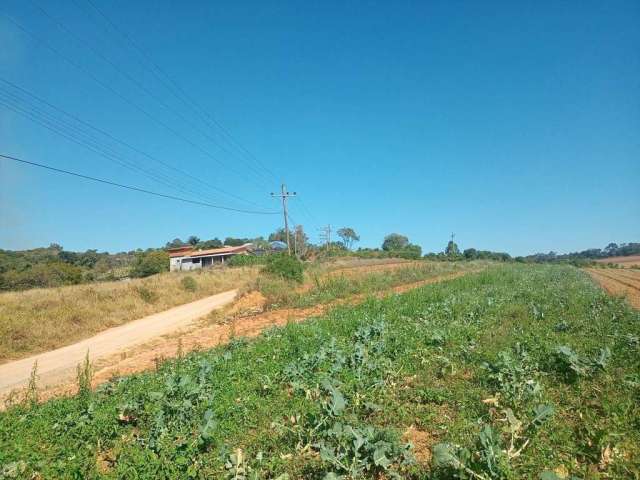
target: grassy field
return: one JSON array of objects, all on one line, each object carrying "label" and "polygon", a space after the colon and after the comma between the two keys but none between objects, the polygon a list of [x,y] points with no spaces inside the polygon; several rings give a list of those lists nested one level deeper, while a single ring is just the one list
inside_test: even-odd
[{"label": "grassy field", "polygon": [[229,345],[160,364],[157,371],[113,380],[92,393],[84,387],[76,397],[15,406],[0,415],[0,475],[10,478],[144,478],[325,479],[348,478],[469,479],[640,478],[640,315],[621,300],[607,296],[582,272],[572,267],[505,265],[380,300],[371,299],[357,307],[339,307],[325,317],[270,330],[251,342],[237,337]]},{"label": "grassy field", "polygon": [[43,289],[35,289],[19,292],[0,293],[0,362],[21,357],[59,347],[87,337],[105,329],[217,293],[235,288],[240,288],[256,277],[258,271],[256,267],[215,270],[190,273],[177,272],[155,275],[150,278]]}]

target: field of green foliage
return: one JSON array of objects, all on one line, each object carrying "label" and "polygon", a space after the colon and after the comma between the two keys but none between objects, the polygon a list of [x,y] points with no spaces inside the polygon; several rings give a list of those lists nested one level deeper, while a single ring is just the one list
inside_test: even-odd
[{"label": "field of green foliage", "polygon": [[144,479],[215,478],[244,479],[335,479],[342,478],[473,479],[640,478],[640,315],[621,300],[606,296],[580,270],[567,266],[511,265],[505,265],[380,300],[371,299],[359,306],[334,309],[328,316],[267,331],[255,340],[234,339],[229,345],[164,363],[154,372],[116,379],[92,392],[83,387],[77,397],[15,406],[0,414],[0,478],[111,478]]}]

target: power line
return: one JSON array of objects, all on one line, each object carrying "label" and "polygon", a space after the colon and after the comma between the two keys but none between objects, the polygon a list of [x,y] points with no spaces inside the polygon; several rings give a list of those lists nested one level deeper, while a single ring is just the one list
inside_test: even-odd
[{"label": "power line", "polygon": [[[32,111],[27,110],[19,106],[7,102],[7,99],[0,96],[0,105],[24,116],[35,123],[59,135],[64,138],[85,148],[103,157],[124,167],[142,174],[169,188],[175,188],[183,192],[198,196],[202,196],[201,194],[183,186],[168,176],[161,173],[154,173],[126,160],[122,157],[110,147],[103,145],[92,136],[87,134],[76,126],[67,124],[56,119],[38,109],[32,107]],[[7,92],[0,92],[5,95]]]},{"label": "power line", "polygon": [[[29,91],[10,81],[0,77],[0,81],[8,85],[19,92],[28,96],[56,111],[98,133],[138,154],[150,159],[155,162],[185,177],[187,177],[212,190],[217,192],[216,187],[202,180],[198,177],[175,167],[169,163],[162,160],[114,136],[108,132],[99,128],[84,120],[62,109]],[[4,93],[19,99],[24,102],[25,100],[6,91]],[[66,123],[60,120],[61,123]],[[192,190],[190,193],[194,193]]]},{"label": "power line", "polygon": [[[92,0],[85,0],[105,21],[109,26],[123,37],[153,68],[149,68],[143,61],[139,63],[150,72],[179,100],[191,108],[209,125],[213,125],[225,134],[227,140],[260,166],[269,174],[275,178],[275,174],[234,138],[230,132],[218,121],[188,95],[153,59],[150,54],[141,47],[121,28],[116,25]],[[161,104],[164,108],[168,109],[188,123],[195,126],[200,132],[227,152],[232,153],[207,133],[187,119],[152,92],[147,89],[143,84],[127,72],[122,70],[119,66],[98,50],[91,46],[57,19],[53,17],[34,0],[31,0],[33,4],[48,18],[94,54],[107,63],[128,80]],[[301,199],[301,205],[303,212],[312,222],[315,218]],[[258,174],[251,166],[247,164],[251,172]],[[82,10],[77,0],[73,1]],[[88,16],[91,20],[98,24],[89,14]]]},{"label": "power line", "polygon": [[277,215],[281,212],[272,212],[240,209],[212,204],[160,193],[133,186],[118,183],[58,168],[34,162],[29,161],[12,156],[0,154],[0,158],[2,158],[45,169],[56,172],[65,174],[84,179],[138,192],[187,203],[213,208],[249,214],[273,215]]},{"label": "power line", "polygon": [[[173,95],[187,105],[191,106],[210,126],[215,125],[224,134],[231,145],[234,145],[250,159],[252,160],[273,178],[277,181],[278,179],[277,175],[239,142],[235,138],[220,122],[189,96],[171,76],[156,63],[148,52],[144,49],[129,35],[113,21],[99,8],[90,0],[86,1],[105,21],[110,27],[121,35],[140,55],[149,64],[154,68],[147,68]],[[79,6],[77,0],[73,1]]]},{"label": "power line", "polygon": [[[116,154],[114,154],[112,149],[100,145],[91,138],[83,138],[82,132],[78,133],[77,128],[67,126],[63,124],[59,125],[47,118],[47,115],[36,109],[35,113],[15,105],[15,103],[9,103],[6,98],[0,97],[0,105],[16,113],[23,115],[35,123],[51,131],[72,142],[84,147],[97,154],[126,168],[131,169],[143,174],[159,183],[172,188],[177,188],[184,191],[188,190],[176,184],[163,175],[147,171],[136,165],[123,159]],[[191,191],[189,193],[195,193]]]},{"label": "power line", "polygon": [[315,217],[307,207],[305,203],[301,197],[298,197],[301,206],[303,211],[307,217],[308,218],[314,223],[317,219]]},{"label": "power line", "polygon": [[[142,113],[150,119],[163,127],[213,160],[224,168],[228,168],[224,164],[209,152],[180,133],[165,122],[157,118],[142,107],[133,102],[96,76],[81,65],[74,61],[51,45],[27,29],[9,15],[4,14],[6,18],[22,31],[43,45],[75,68],[81,71],[90,77],[95,82],[118,97],[129,105]],[[220,192],[247,203],[259,206],[253,202],[237,196],[218,187],[212,187]],[[239,173],[232,169],[227,170]]]},{"label": "power line", "polygon": [[[183,114],[172,107],[160,97],[151,91],[142,83],[101,52],[92,46],[85,40],[69,28],[61,21],[51,15],[40,5],[33,0],[30,2],[44,15],[78,43],[109,65],[117,72],[138,88],[157,102],[164,108],[198,131],[204,136],[209,139],[217,146],[221,149],[232,155],[234,154],[225,147],[217,142],[217,140],[195,123],[187,118]],[[259,174],[248,165],[250,171],[254,173],[262,182],[269,182],[264,178],[259,176]],[[265,185],[257,185],[261,187]]]}]

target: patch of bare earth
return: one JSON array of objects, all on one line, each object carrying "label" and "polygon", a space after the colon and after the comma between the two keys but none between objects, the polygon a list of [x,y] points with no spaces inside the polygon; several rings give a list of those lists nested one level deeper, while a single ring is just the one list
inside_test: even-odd
[{"label": "patch of bare earth", "polygon": [[[265,329],[301,321],[322,315],[335,306],[347,304],[351,305],[361,303],[367,296],[356,295],[330,303],[304,308],[288,308],[269,311],[264,311],[264,298],[259,292],[249,292],[227,307],[213,319],[205,317],[201,323],[191,328],[161,337],[127,351],[98,359],[93,365],[94,374],[92,383],[94,387],[113,378],[156,368],[164,360],[188,352],[216,347],[238,337],[256,337]],[[471,272],[456,272],[404,285],[397,286],[389,290],[376,293],[376,297],[381,298],[390,294],[402,293],[425,285],[453,279]],[[53,397],[76,394],[77,388],[76,384],[66,384],[45,389],[39,393],[40,399],[45,400]]]},{"label": "patch of bare earth", "polygon": [[412,451],[416,459],[416,461],[422,464],[430,464],[432,457],[432,447],[436,442],[434,437],[427,432],[418,429],[413,425],[405,430],[402,436],[402,440],[405,442],[411,443],[413,447]]},{"label": "patch of bare earth", "polygon": [[586,270],[596,282],[597,282],[610,294],[616,296],[622,296],[626,297],[630,304],[634,307],[640,309],[640,271],[617,269],[596,269],[590,268]]}]

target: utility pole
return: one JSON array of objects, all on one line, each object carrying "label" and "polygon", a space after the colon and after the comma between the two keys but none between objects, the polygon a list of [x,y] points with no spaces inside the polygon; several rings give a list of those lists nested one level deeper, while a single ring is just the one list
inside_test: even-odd
[{"label": "utility pole", "polygon": [[320,239],[325,241],[326,243],[326,247],[327,251],[329,251],[331,242],[331,226],[330,224],[320,229]]},{"label": "utility pole", "polygon": [[291,255],[290,240],[288,225],[287,200],[290,197],[296,196],[298,194],[295,192],[290,192],[286,191],[286,187],[284,183],[281,186],[281,193],[277,194],[272,192],[271,195],[273,197],[281,197],[282,201],[284,221],[284,225],[286,237],[286,241],[288,250],[288,254]]},{"label": "utility pole", "polygon": [[451,242],[453,243],[454,241],[455,233],[451,233]]}]

